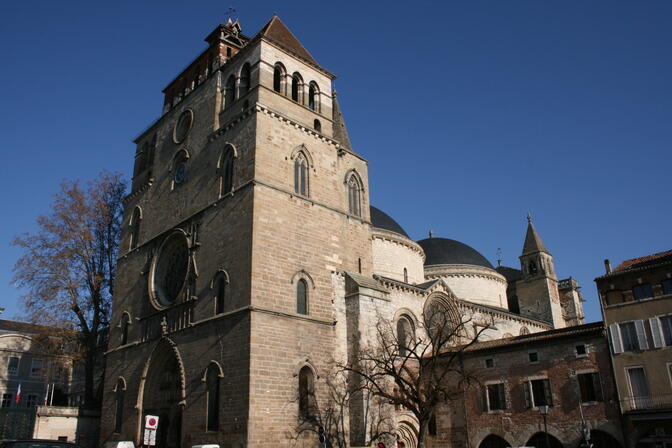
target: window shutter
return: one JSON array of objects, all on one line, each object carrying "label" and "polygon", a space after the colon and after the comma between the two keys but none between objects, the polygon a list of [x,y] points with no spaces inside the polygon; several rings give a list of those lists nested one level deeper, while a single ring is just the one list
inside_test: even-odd
[{"label": "window shutter", "polygon": [[611,324],[609,327],[609,331],[611,339],[612,347],[614,354],[618,354],[623,353],[623,348],[619,329],[618,324]]},{"label": "window shutter", "polygon": [[642,320],[635,320],[635,325],[639,346],[640,350],[646,350],[648,349],[648,345],[644,327],[643,322]]},{"label": "window shutter", "polygon": [[603,401],[603,394],[601,382],[599,373],[595,372],[595,373],[591,374],[595,396],[595,401],[599,402]]},{"label": "window shutter", "polygon": [[544,379],[543,381],[545,398],[546,400],[546,404],[549,406],[553,406],[553,402],[551,389],[549,380],[548,379]]},{"label": "window shutter", "polygon": [[530,381],[526,381],[523,385],[524,392],[525,396],[526,408],[530,409],[531,407],[532,409],[531,390],[531,383]]},{"label": "window shutter", "polygon": [[662,338],[659,319],[656,317],[654,317],[649,319],[650,326],[651,332],[653,339],[653,344],[654,348],[659,348],[663,346]]},{"label": "window shutter", "polygon": [[507,409],[506,399],[505,394],[505,388],[503,383],[502,383],[498,385],[499,398],[500,402],[500,408],[503,409]]}]

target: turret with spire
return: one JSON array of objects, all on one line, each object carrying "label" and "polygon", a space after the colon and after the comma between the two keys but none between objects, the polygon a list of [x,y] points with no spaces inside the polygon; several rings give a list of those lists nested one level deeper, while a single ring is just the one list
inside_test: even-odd
[{"label": "turret with spire", "polygon": [[521,313],[551,323],[556,328],[565,326],[558,290],[558,284],[552,256],[545,246],[532,221],[532,216],[528,212],[527,221],[527,230],[520,259],[523,278],[517,285],[518,296]]}]

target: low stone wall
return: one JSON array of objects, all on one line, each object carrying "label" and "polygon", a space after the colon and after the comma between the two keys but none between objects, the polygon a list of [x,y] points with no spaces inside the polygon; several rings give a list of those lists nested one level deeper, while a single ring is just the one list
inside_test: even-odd
[{"label": "low stone wall", "polygon": [[97,444],[100,421],[100,413],[96,411],[86,410],[74,407],[38,406],[36,415],[33,438],[57,440],[65,440],[79,444],[83,448],[94,448]]}]

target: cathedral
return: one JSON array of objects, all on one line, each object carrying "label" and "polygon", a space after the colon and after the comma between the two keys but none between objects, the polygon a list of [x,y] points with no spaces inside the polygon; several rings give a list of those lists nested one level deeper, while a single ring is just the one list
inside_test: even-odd
[{"label": "cathedral", "polygon": [[[165,98],[161,116],[138,137],[131,191],[125,200],[125,213],[105,375],[101,442],[130,440],[142,445],[146,414],[159,416],[157,446],[173,448],[216,442],[222,447],[292,446],[289,434],[300,413],[297,390],[308,386],[320,402],[324,394],[324,381],[332,359],[347,359],[359,345],[352,341],[382,318],[413,332],[428,302],[451,299],[475,324],[495,322],[481,337],[487,341],[583,324],[582,298],[576,281],[557,279],[553,260],[529,217],[518,269],[492,265],[481,253],[458,241],[434,236],[415,242],[394,219],[369,203],[368,161],[352,146],[333,86],[334,75],[323,68],[276,15],[254,37],[246,36],[237,20],[218,26],[205,38],[208,47],[164,89]],[[349,430],[351,446],[366,438],[352,415]],[[413,421],[398,421],[399,433],[413,433]]]}]

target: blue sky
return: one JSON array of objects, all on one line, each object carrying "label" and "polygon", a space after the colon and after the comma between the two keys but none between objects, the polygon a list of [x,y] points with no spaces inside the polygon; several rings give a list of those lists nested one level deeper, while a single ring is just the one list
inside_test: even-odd
[{"label": "blue sky", "polygon": [[6,0],[0,3],[0,85],[4,88],[0,102],[0,146],[4,162],[0,166],[3,217],[0,221],[0,304],[7,308],[3,318],[17,317],[20,292],[11,284],[12,268],[20,252],[9,244],[15,234],[35,230],[35,216],[46,212],[61,179],[92,179],[102,168],[131,174],[134,149],[132,139],[161,114],[162,88],[206,46],[202,39],[225,18],[229,6],[235,7],[245,33],[252,36],[276,12],[321,64],[339,76],[335,83],[355,150],[369,160],[371,202],[395,218],[415,240],[426,237],[428,231],[472,245],[495,264],[499,247],[506,265],[517,267],[529,211],[555,261],[559,277],[574,276],[583,287],[588,321],[600,320],[593,279],[604,272],[604,257],[616,264],[624,259],[671,249],[672,88],[672,2],[500,1],[395,2],[239,2],[189,1],[42,2]]}]

